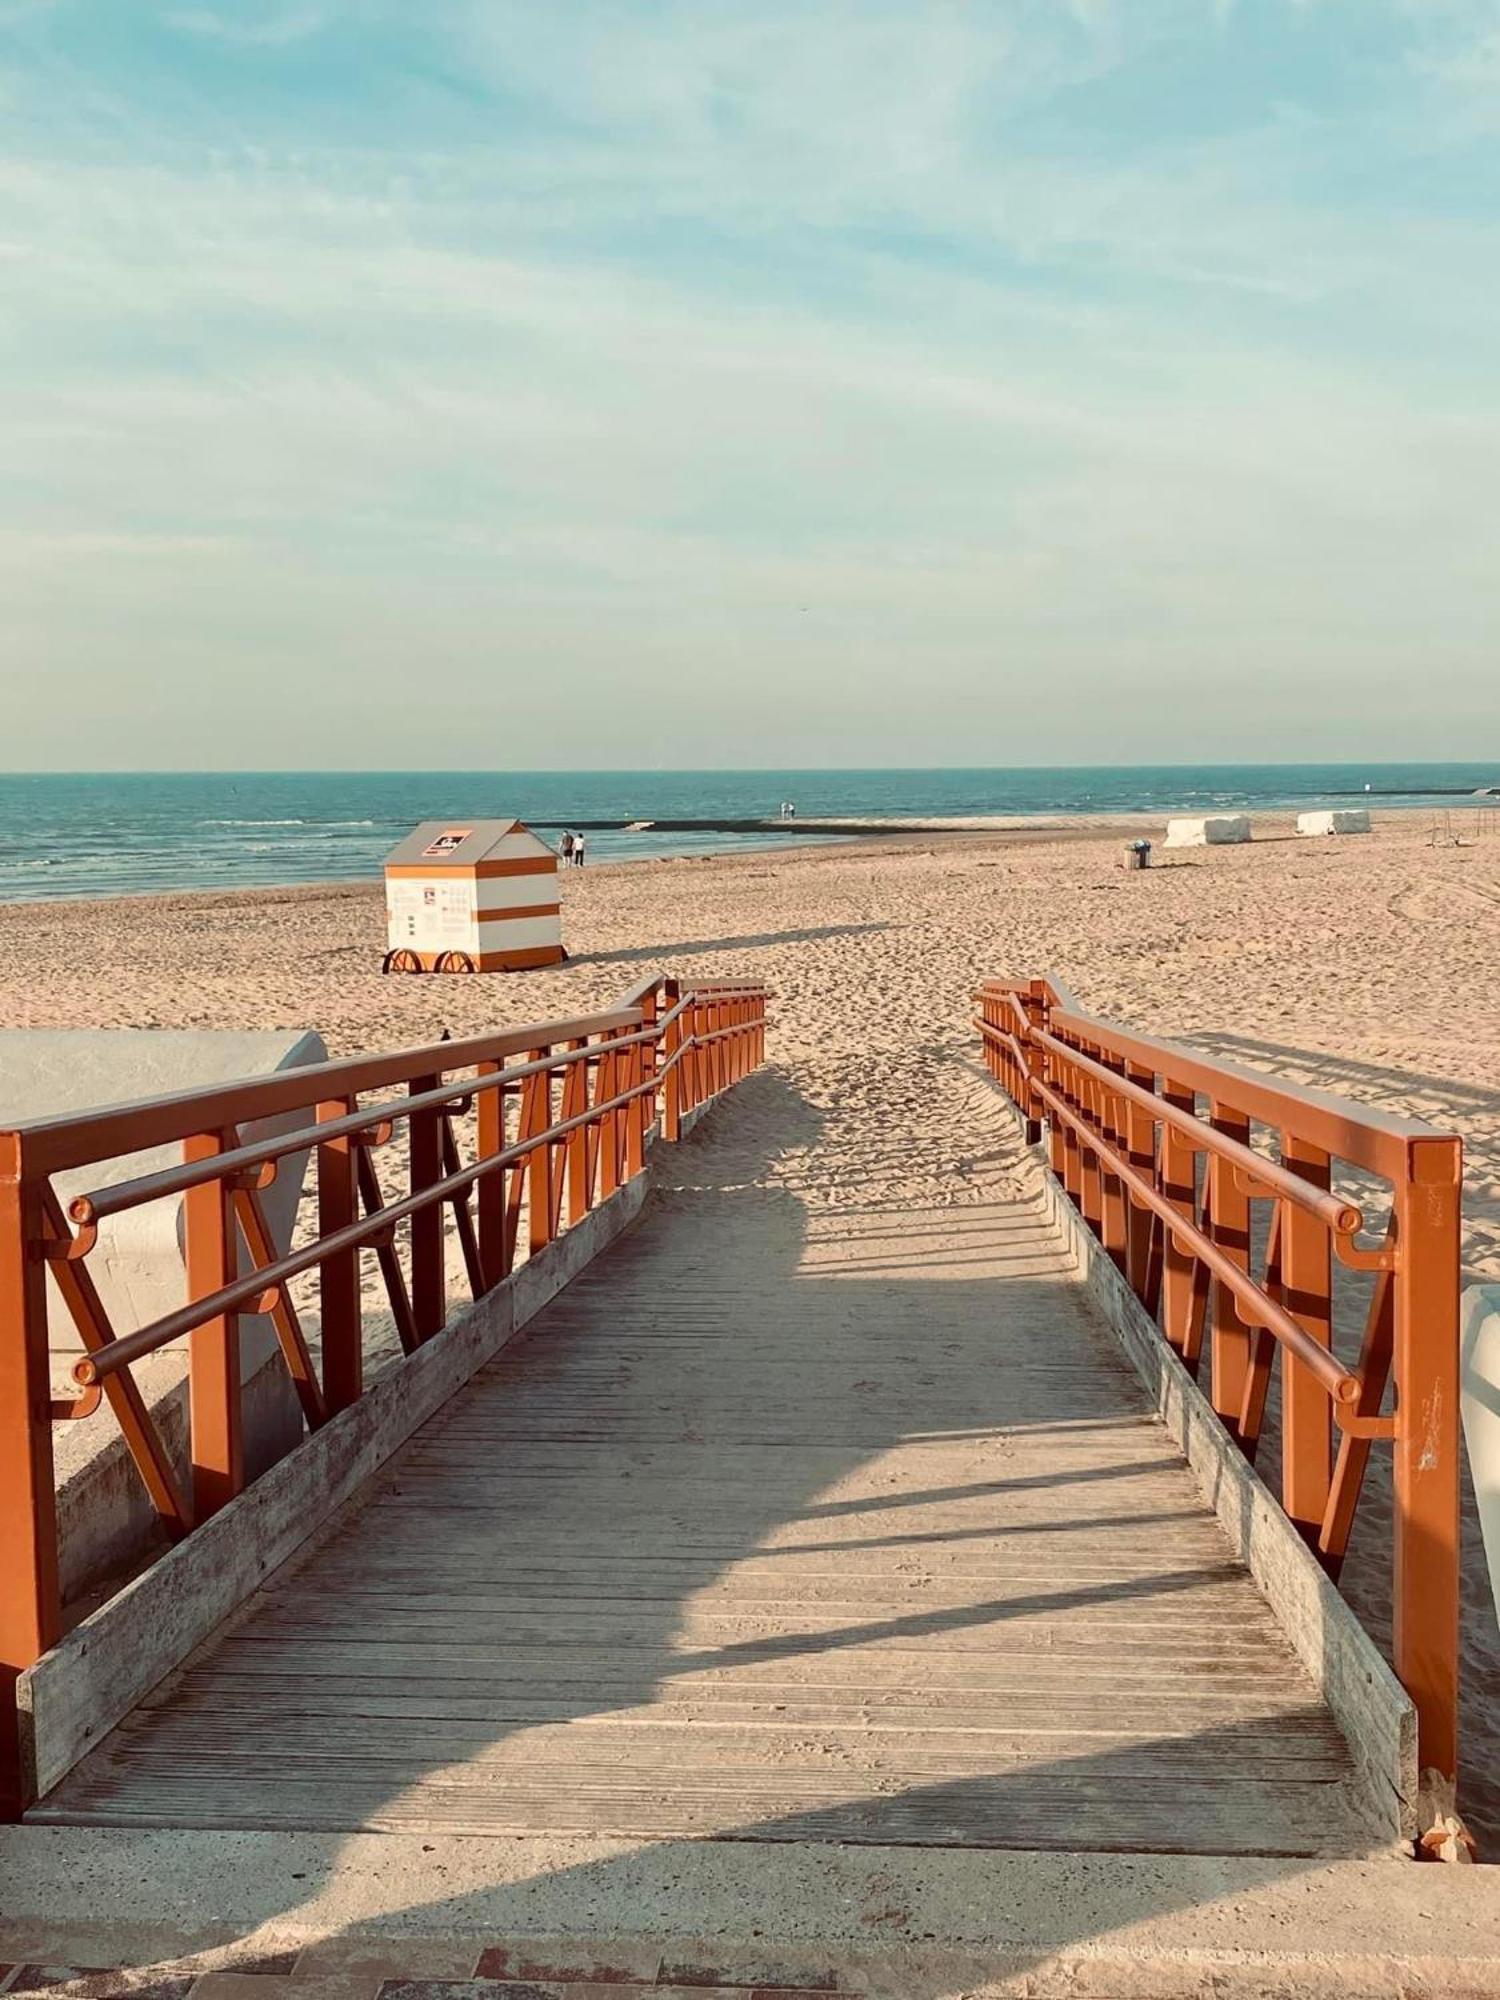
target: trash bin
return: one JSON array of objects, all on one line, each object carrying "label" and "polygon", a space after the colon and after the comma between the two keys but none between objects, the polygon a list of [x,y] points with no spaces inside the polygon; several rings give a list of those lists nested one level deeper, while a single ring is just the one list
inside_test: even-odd
[{"label": "trash bin", "polygon": [[1149,867],[1152,843],[1148,840],[1138,839],[1126,844],[1123,865],[1127,871],[1143,870]]}]

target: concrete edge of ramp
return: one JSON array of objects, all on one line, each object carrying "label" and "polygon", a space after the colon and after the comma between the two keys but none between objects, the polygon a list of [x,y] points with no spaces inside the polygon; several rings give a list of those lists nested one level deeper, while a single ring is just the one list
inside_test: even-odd
[{"label": "concrete edge of ramp", "polygon": [[440,1333],[277,1463],[234,1500],[84,1620],[20,1677],[17,1693],[23,1748],[33,1800],[44,1796],[118,1723],[319,1529],[398,1448],[640,1214],[651,1185],[650,1171],[637,1176],[477,1302],[461,1310]]},{"label": "concrete edge of ramp", "polygon": [[1178,1445],[1229,1541],[1245,1564],[1342,1730],[1364,1782],[1375,1836],[1398,1842],[1414,1841],[1419,1829],[1416,1718],[1412,1703],[1380,1651],[1222,1425],[1203,1391],[1171,1348],[1043,1159],[1032,1152],[1050,1217],[1062,1232],[1078,1265],[1083,1285],[1125,1350],[1167,1431]]},{"label": "concrete edge of ramp", "polygon": [[0,1831],[0,1875],[6,1883],[0,1958],[9,1962],[211,1970],[301,1950],[330,1974],[373,1959],[415,1977],[463,1977],[482,1948],[529,1943],[535,1956],[615,1962],[645,1946],[673,1965],[742,1985],[814,1978],[821,1987],[930,2000],[984,1991],[1173,1995],[1492,1994],[1500,1990],[1500,1869],[1408,1865],[1389,1858],[1338,1862],[715,1842],[148,1831],[20,1826]]}]

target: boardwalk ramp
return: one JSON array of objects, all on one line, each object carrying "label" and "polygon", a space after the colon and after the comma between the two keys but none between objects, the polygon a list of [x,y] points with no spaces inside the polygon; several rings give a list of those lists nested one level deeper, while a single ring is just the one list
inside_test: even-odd
[{"label": "boardwalk ramp", "polygon": [[[329,1525],[29,1812],[53,1826],[421,1832],[1279,1856],[1359,1856],[1390,1843],[1390,1825],[1335,1718],[1081,1278],[1077,1249],[1003,1098],[959,1054],[885,1061],[876,1084],[853,1066],[752,1075],[691,1139],[658,1155],[646,1213],[425,1424]],[[885,1108],[897,1100],[925,1106],[909,1144],[891,1148]]]}]

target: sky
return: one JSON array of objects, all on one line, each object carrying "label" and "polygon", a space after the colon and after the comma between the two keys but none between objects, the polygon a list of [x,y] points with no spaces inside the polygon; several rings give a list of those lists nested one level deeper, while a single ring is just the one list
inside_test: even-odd
[{"label": "sky", "polygon": [[773,767],[1479,757],[1500,753],[1500,0],[301,0],[0,0],[0,769]]}]

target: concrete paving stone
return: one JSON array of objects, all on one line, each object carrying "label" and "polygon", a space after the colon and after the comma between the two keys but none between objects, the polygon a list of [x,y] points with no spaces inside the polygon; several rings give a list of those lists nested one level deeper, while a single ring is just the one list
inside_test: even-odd
[{"label": "concrete paving stone", "polygon": [[193,1989],[192,2000],[375,2000],[382,1981],[378,1974],[336,1973],[309,1977],[269,1976],[232,1970],[207,1973]]},{"label": "concrete paving stone", "polygon": [[717,1986],[740,1991],[763,1988],[785,1994],[864,1994],[864,1982],[844,1976],[824,1962],[779,1959],[767,1950],[712,1946],[712,1956],[673,1958],[669,1950],[659,1972],[659,1983],[700,1990]]},{"label": "concrete paving stone", "polygon": [[384,1982],[379,1989],[379,2000],[572,2000],[567,1988],[559,1983],[503,1980],[476,1980],[457,1982],[393,1980]]},{"label": "concrete paving stone", "polygon": [[387,1939],[337,1937],[310,1943],[297,1959],[294,1976],[300,1987],[304,1982],[337,1974],[372,1976],[378,1981],[419,1979],[465,1981],[477,1976],[481,1949],[477,1941],[439,1938]]},{"label": "concrete paving stone", "polygon": [[169,1972],[161,1968],[100,1970],[25,1964],[15,1976],[6,1996],[46,1993],[50,2000],[187,2000],[198,1975],[191,1970]]},{"label": "concrete paving stone", "polygon": [[480,1955],[477,1966],[469,1968],[482,1978],[584,1984],[601,1986],[652,1985],[658,1981],[662,1962],[661,1950],[647,1942],[591,1945],[574,1940],[532,1940],[488,1948]]}]

